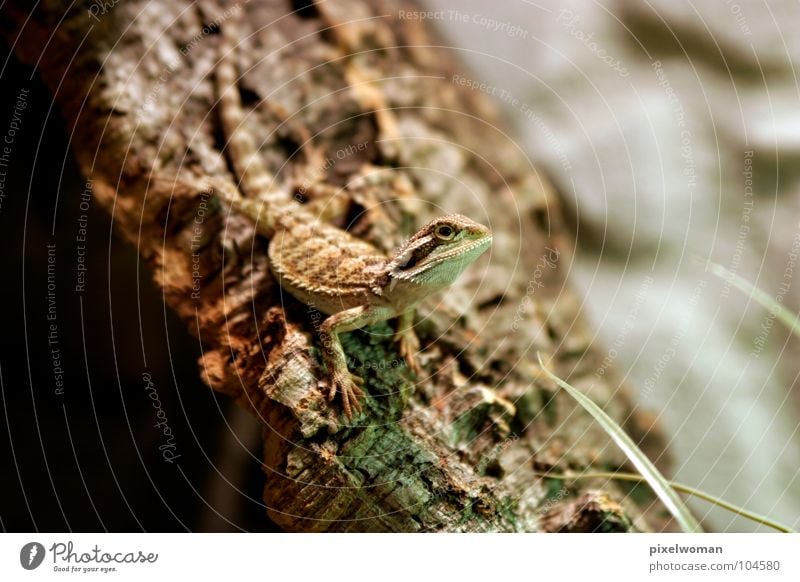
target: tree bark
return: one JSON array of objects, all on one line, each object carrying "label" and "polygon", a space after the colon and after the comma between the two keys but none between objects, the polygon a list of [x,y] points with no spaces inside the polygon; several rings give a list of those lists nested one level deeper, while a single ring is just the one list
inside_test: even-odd
[{"label": "tree bark", "polygon": [[[202,341],[201,375],[211,387],[232,397],[264,422],[264,498],[272,520],[291,531],[625,531],[669,528],[650,495],[635,498],[608,480],[565,482],[537,477],[536,471],[625,468],[625,459],[597,425],[539,372],[537,351],[557,374],[591,395],[653,455],[663,459],[662,444],[649,419],[632,407],[579,314],[581,302],[564,283],[573,256],[557,198],[547,181],[513,141],[487,97],[458,80],[469,78],[419,21],[398,15],[409,7],[393,1],[255,2],[79,2],[39,3],[32,13],[23,1],[6,2],[0,27],[21,61],[33,64],[54,96],[72,138],[72,149],[98,200],[111,214],[119,234],[137,246],[169,304]],[[215,104],[213,69],[219,58],[219,27],[239,26],[240,43],[235,52],[250,129],[261,144],[262,158],[288,192],[314,201],[317,180],[336,187],[345,214],[339,225],[387,250],[442,210],[459,212],[491,226],[495,234],[492,254],[472,267],[450,291],[421,307],[417,322],[424,373],[415,379],[390,342],[391,327],[384,324],[343,337],[351,368],[365,376],[370,397],[365,415],[353,426],[342,424],[321,388],[322,369],[314,331],[316,313],[281,292],[267,267],[267,244],[246,220],[226,214],[216,200],[195,186],[204,175],[229,175]]]}]

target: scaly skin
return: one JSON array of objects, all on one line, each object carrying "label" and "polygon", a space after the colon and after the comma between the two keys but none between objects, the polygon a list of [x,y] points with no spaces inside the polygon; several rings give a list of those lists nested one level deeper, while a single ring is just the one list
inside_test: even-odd
[{"label": "scaly skin", "polygon": [[429,295],[451,285],[463,270],[491,246],[492,237],[489,229],[462,215],[446,215],[431,221],[388,257],[366,242],[330,224],[321,221],[284,193],[273,191],[273,179],[261,160],[252,137],[243,126],[244,115],[236,83],[236,71],[230,54],[234,43],[229,25],[223,32],[222,57],[216,71],[220,115],[227,142],[228,154],[245,197],[226,182],[215,179],[212,183],[221,199],[254,222],[258,232],[270,238],[269,253],[270,267],[283,289],[307,305],[328,315],[319,330],[325,364],[330,376],[330,399],[340,392],[345,416],[350,418],[362,408],[363,380],[349,372],[339,334],[396,317],[399,323],[395,337],[401,354],[415,373],[419,371],[415,356],[419,343],[412,329],[415,304]]}]

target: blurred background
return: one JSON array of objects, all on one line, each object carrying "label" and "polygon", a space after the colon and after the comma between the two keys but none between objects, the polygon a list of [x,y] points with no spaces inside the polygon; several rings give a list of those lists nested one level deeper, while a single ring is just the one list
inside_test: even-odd
[{"label": "blurred background", "polygon": [[[570,279],[580,294],[602,350],[642,407],[659,419],[670,443],[675,479],[798,528],[800,524],[800,407],[798,342],[776,318],[746,295],[707,271],[703,261],[709,258],[751,282],[796,313],[800,305],[800,90],[795,62],[800,62],[800,6],[796,1],[742,2],[737,0],[557,1],[425,0],[432,21],[478,80],[493,88],[492,97],[517,132],[521,144],[556,184],[575,229],[576,256]],[[755,531],[758,526],[697,502],[693,510],[717,531]]]},{"label": "blurred background", "polygon": [[[749,280],[796,313],[799,307],[800,201],[800,85],[794,64],[800,56],[800,5],[793,1],[671,0],[582,2],[559,0],[425,0],[431,21],[474,79],[493,89],[491,97],[536,165],[545,169],[560,193],[574,234],[576,253],[570,274],[606,359],[598,373],[624,381],[639,404],[661,423],[670,447],[675,479],[800,529],[800,410],[798,341],[761,306],[705,269],[707,257]],[[273,530],[261,503],[260,427],[227,399],[199,382],[197,363],[201,348],[168,309],[133,249],[113,236],[113,219],[93,205],[88,211],[85,290],[74,294],[79,206],[58,204],[58,196],[79,196],[85,184],[69,154],[69,141],[45,87],[2,46],[0,140],[16,115],[18,124],[0,199],[0,244],[4,258],[0,289],[0,391],[7,430],[0,433],[0,461],[8,469],[0,483],[0,530],[93,531]],[[163,460],[154,409],[143,374],[149,374],[173,433],[181,470]],[[753,531],[765,529],[698,502],[693,511],[716,531]],[[56,345],[49,343],[48,245],[55,245],[58,325]],[[65,395],[52,393],[53,347],[63,370]],[[27,108],[14,114],[25,89]]]}]

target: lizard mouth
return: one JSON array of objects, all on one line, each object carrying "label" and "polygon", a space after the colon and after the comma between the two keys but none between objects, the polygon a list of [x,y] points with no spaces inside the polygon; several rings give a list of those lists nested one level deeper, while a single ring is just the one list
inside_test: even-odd
[{"label": "lizard mouth", "polygon": [[474,241],[468,244],[458,246],[438,256],[432,260],[430,264],[435,265],[461,255],[469,254],[478,248],[491,246],[492,240],[492,236],[488,236]]}]

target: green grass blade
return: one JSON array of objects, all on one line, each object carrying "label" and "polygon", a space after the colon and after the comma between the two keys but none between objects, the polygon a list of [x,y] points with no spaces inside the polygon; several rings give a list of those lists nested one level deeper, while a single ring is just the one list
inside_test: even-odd
[{"label": "green grass blade", "polygon": [[708,264],[712,273],[739,289],[760,304],[766,308],[788,327],[796,336],[800,337],[800,318],[764,291],[756,287],[745,279],[720,265],[709,261]]},{"label": "green grass blade", "polygon": [[[705,492],[683,484],[670,481],[670,486],[675,490],[704,500],[752,521],[769,527],[784,533],[796,533],[791,528],[764,516],[737,506],[722,499],[711,495]],[[587,479],[594,478],[620,480],[641,483],[647,483],[646,479],[638,474],[619,472],[590,472],[571,474],[563,474],[544,472],[533,472],[539,476],[553,479],[564,480]]]},{"label": "green grass blade", "polygon": [[589,398],[572,386],[550,372],[544,365],[540,354],[539,362],[542,369],[552,380],[571,395],[601,426],[605,431],[623,451],[638,471],[646,480],[654,492],[664,504],[676,520],[683,531],[689,533],[697,533],[703,531],[700,525],[664,477],[619,425]]}]

